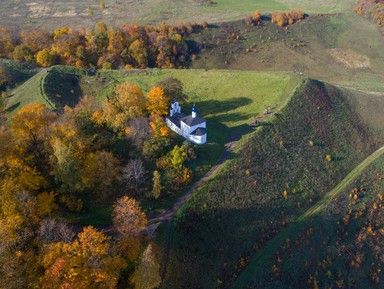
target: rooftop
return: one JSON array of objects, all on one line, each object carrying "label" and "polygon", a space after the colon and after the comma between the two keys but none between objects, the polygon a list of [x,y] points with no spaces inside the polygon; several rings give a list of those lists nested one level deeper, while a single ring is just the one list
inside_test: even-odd
[{"label": "rooftop", "polygon": [[198,136],[202,136],[207,134],[207,132],[206,128],[198,128],[192,132],[191,135]]},{"label": "rooftop", "polygon": [[187,116],[182,118],[181,120],[186,124],[191,127],[205,122],[205,119],[202,118],[197,115],[196,117],[193,117],[190,115]]},{"label": "rooftop", "polygon": [[185,118],[185,114],[181,113],[177,113],[172,116],[170,116],[167,118],[179,128],[181,128],[181,120]]}]

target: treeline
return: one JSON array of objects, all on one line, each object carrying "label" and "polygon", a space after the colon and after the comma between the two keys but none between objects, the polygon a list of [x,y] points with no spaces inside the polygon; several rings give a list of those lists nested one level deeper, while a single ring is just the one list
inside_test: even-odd
[{"label": "treeline", "polygon": [[[281,27],[284,27],[288,25],[291,25],[301,20],[305,19],[305,14],[303,11],[299,10],[291,10],[293,11],[283,12],[273,12],[271,16],[271,22]],[[247,25],[257,25],[261,23],[262,19],[262,15],[259,11],[255,11],[255,12],[245,18],[245,21]]]},{"label": "treeline", "polygon": [[188,66],[193,54],[185,39],[188,35],[208,27],[207,23],[172,26],[164,23],[154,26],[124,25],[120,28],[109,26],[102,22],[98,22],[91,30],[82,29],[76,30],[67,26],[58,28],[51,32],[39,29],[22,30],[15,35],[4,27],[0,27],[0,58],[5,58],[34,63],[43,67],[47,67],[57,64],[71,65],[81,68],[93,67],[109,69],[114,68],[144,68],[149,67],[172,68]]},{"label": "treeline", "polygon": [[384,26],[384,0],[359,0],[354,7],[354,10],[356,14],[370,18],[378,25],[380,26]]},{"label": "treeline", "polygon": [[[138,201],[158,198],[178,192],[191,181],[192,171],[187,167],[188,160],[195,157],[193,147],[172,138],[162,118],[167,114],[170,99],[177,99],[181,101],[186,99],[181,83],[177,79],[169,78],[157,83],[146,95],[137,84],[123,83],[117,86],[114,94],[98,105],[91,97],[84,97],[75,108],[66,107],[60,115],[37,103],[28,104],[18,110],[11,119],[0,127],[0,288],[116,288],[118,284],[126,284],[125,288],[143,288],[143,282],[151,282],[157,286],[160,279],[155,245],[144,237],[148,221]],[[63,217],[81,214],[84,210],[92,206],[105,204],[115,199],[112,217],[113,221],[113,238],[92,227],[79,228],[78,223],[75,228]]]}]

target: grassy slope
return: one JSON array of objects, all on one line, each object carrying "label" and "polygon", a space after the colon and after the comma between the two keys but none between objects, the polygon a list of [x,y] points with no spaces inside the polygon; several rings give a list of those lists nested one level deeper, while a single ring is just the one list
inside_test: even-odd
[{"label": "grassy slope", "polygon": [[10,96],[7,100],[7,111],[11,113],[20,108],[26,104],[34,102],[42,103],[53,109],[61,110],[65,104],[72,106],[77,103],[81,93],[77,78],[80,76],[81,72],[74,68],[62,66],[56,66],[48,69],[42,69],[24,82],[10,91]]},{"label": "grassy slope", "polygon": [[[354,104],[349,100],[350,91],[342,90],[314,81],[309,81],[297,92],[288,105],[271,124],[265,126],[245,143],[235,160],[228,164],[227,169],[213,179],[201,190],[197,193],[180,213],[174,229],[169,264],[163,288],[226,288],[235,278],[241,266],[238,260],[242,255],[246,259],[256,253],[288,223],[292,222],[322,197],[354,167],[369,155],[378,145],[382,132],[370,127],[363,114],[357,111]],[[328,162],[323,159],[327,153],[333,155],[333,161]],[[384,105],[382,96],[377,101],[373,106]],[[372,96],[359,93],[359,99],[369,98]],[[288,193],[287,201],[282,195],[285,189]],[[380,118],[380,113],[376,113],[373,117]],[[315,145],[310,147],[309,141],[313,141]]]},{"label": "grassy slope", "polygon": [[[108,23],[118,24],[129,23],[156,23],[162,21],[174,22],[201,21],[217,22],[244,18],[244,16],[257,9],[267,12],[278,10],[301,9],[309,13],[323,13],[350,12],[355,0],[319,0],[315,1],[301,0],[214,0],[215,4],[211,5],[201,4],[205,0],[152,0],[130,1],[128,6],[124,1],[106,0],[106,9],[100,11],[98,1],[52,0],[35,0],[32,6],[25,3],[17,3],[17,14],[15,14],[15,2],[11,0],[5,0],[0,11],[0,24],[12,26],[18,25],[22,27],[29,26],[35,26],[49,28],[67,25],[82,27],[89,27],[98,21],[103,20]],[[88,12],[92,6],[93,16]]]},{"label": "grassy slope", "polygon": [[[272,268],[274,255],[280,248],[284,246],[284,242],[288,239],[294,240],[297,236],[301,235],[313,220],[312,219],[320,215],[327,208],[337,203],[337,198],[339,198],[342,193],[346,194],[346,189],[350,188],[359,177],[361,177],[362,173],[376,161],[382,157],[384,153],[384,146],[383,146],[368,157],[351,171],[346,177],[317,203],[296,219],[289,227],[285,229],[266,245],[262,249],[255,257],[253,257],[250,263],[242,273],[231,288],[236,289],[245,288],[250,283],[258,286],[255,288],[261,288],[260,280],[267,274],[270,273],[270,268]],[[283,283],[286,289],[289,286],[297,286],[298,284],[288,284],[280,281],[280,287]],[[283,272],[283,274],[289,274],[289,269],[288,272]]]},{"label": "grassy slope", "polygon": [[206,166],[210,166],[217,161],[224,149],[224,145],[230,136],[240,136],[250,131],[248,124],[252,118],[262,113],[267,106],[282,107],[298,83],[297,77],[289,73],[262,73],[249,71],[203,70],[154,70],[135,71],[128,73],[117,71],[102,71],[100,77],[84,77],[81,82],[82,89],[84,94],[95,95],[100,99],[112,94],[116,84],[125,81],[137,83],[146,91],[160,80],[169,77],[175,77],[182,81],[185,92],[189,97],[188,104],[182,111],[188,113],[192,103],[196,104],[202,116],[208,120],[208,144],[199,148],[199,152],[202,157],[199,162]]},{"label": "grassy slope", "polygon": [[[285,29],[279,28],[265,20],[261,26],[251,27],[246,26],[242,21],[222,24],[216,27],[212,27],[192,37],[198,42],[204,43],[206,47],[193,63],[193,68],[219,68],[236,69],[293,71],[302,73],[316,79],[324,80],[331,83],[355,87],[365,90],[384,91],[384,39],[375,25],[360,17],[350,14],[312,16],[304,21],[295,24]],[[369,58],[371,66],[367,68],[349,68],[343,64],[335,61],[328,51],[336,47],[342,51],[349,49],[359,54]],[[227,41],[232,33],[239,36],[238,40],[234,39]]]}]

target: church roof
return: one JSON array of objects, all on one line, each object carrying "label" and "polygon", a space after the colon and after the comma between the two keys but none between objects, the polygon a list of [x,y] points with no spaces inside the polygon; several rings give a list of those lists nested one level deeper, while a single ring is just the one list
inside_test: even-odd
[{"label": "church roof", "polygon": [[207,132],[206,128],[198,128],[192,132],[191,135],[200,136],[206,135],[207,133]]},{"label": "church roof", "polygon": [[184,117],[185,119],[185,114],[181,113],[177,113],[172,116],[170,116],[167,118],[179,128],[181,128],[181,121]]},{"label": "church roof", "polygon": [[182,118],[181,121],[182,121],[190,127],[206,122],[205,119],[202,118],[197,115],[195,116],[197,117],[193,117],[190,115],[187,116]]}]

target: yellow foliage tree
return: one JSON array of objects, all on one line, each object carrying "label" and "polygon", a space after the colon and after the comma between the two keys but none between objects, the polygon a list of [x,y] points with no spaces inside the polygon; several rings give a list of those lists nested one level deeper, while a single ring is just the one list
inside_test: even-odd
[{"label": "yellow foliage tree", "polygon": [[168,137],[170,134],[170,130],[167,126],[164,120],[161,116],[155,115],[154,114],[151,118],[150,122],[150,126],[152,134],[155,137]]},{"label": "yellow foliage tree", "polygon": [[99,192],[103,194],[107,194],[113,181],[116,180],[120,172],[119,161],[112,153],[104,151],[96,151],[88,154],[85,159],[82,174],[82,180],[85,187]]},{"label": "yellow foliage tree", "polygon": [[168,114],[169,105],[170,103],[170,99],[165,95],[164,90],[163,88],[159,86],[154,86],[156,87],[151,88],[147,95],[147,108],[148,112],[152,115],[165,116]]},{"label": "yellow foliage tree", "polygon": [[55,61],[55,55],[52,53],[51,53],[50,49],[46,48],[42,49],[44,50],[39,51],[36,55],[36,63],[41,66],[44,67],[49,67],[53,65]]},{"label": "yellow foliage tree", "polygon": [[135,61],[138,66],[142,68],[146,68],[148,65],[148,54],[146,46],[144,42],[138,39],[134,41],[133,41],[129,47],[129,51],[131,55]]},{"label": "yellow foliage tree", "polygon": [[36,200],[37,212],[39,216],[43,217],[49,215],[55,210],[57,209],[57,207],[55,201],[55,193],[51,192],[50,193],[46,192],[44,192],[37,195]]},{"label": "yellow foliage tree", "polygon": [[106,99],[103,103],[102,107],[102,111],[97,111],[93,114],[92,118],[95,123],[100,124],[106,124],[116,130],[125,131],[128,125],[130,119],[143,116],[145,111],[146,105],[146,100],[143,92],[138,85],[126,82],[117,86],[115,92],[115,97],[110,99]]}]

